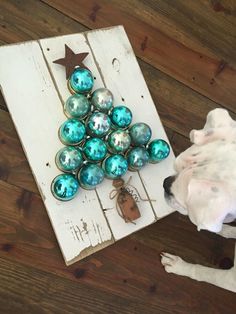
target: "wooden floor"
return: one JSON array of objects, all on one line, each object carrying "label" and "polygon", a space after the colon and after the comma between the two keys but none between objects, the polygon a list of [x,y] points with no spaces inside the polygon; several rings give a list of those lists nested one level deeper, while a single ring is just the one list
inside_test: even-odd
[{"label": "wooden floor", "polygon": [[[3,99],[0,97],[0,313],[32,313],[145,313],[222,313],[227,314],[236,312],[236,295],[205,283],[194,282],[189,279],[165,273],[161,265],[159,255],[162,250],[183,256],[189,261],[215,267],[229,267],[232,263],[234,242],[203,231],[199,233],[186,217],[175,213],[155,224],[117,243],[70,267],[65,267],[58,245],[11,119]],[[236,117],[236,1],[218,0],[111,0],[46,0],[42,1],[30,0],[0,0],[0,45],[71,33],[120,24],[124,25],[135,52],[158,111],[176,155],[189,146],[188,135],[191,128],[202,128],[207,112],[216,107],[224,107],[230,110],[232,117]],[[16,73],[16,80],[20,80],[20,73]],[[12,91],[14,94],[14,82],[12,82]]]}]

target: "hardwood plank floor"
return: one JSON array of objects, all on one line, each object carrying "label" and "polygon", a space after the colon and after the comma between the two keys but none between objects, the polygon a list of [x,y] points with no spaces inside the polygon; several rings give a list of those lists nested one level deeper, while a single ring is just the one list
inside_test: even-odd
[{"label": "hardwood plank floor", "polygon": [[[65,267],[57,242],[13,124],[2,97],[0,97],[0,294],[0,313],[136,313],[235,313],[236,301],[234,294],[204,283],[199,283],[183,277],[179,277],[165,273],[160,263],[159,253],[163,250],[186,257],[190,261],[213,267],[224,267],[232,264],[234,242],[204,231],[198,232],[186,217],[175,213],[119,242],[70,267]],[[235,1],[215,1],[123,0],[72,1],[50,0],[39,1],[33,0],[1,0],[0,5],[0,45],[4,44],[83,31],[111,25],[124,24],[151,93],[176,155],[189,146],[188,134],[192,128],[202,128],[207,112],[213,108],[221,106],[229,108],[232,117],[236,118],[236,105],[235,80],[236,59],[235,55],[236,39],[234,35],[236,30]]]},{"label": "hardwood plank floor", "polygon": [[[149,22],[152,18],[147,14],[147,10],[143,9],[139,9],[139,1],[113,1],[101,0],[94,4],[94,1],[81,0],[77,3],[72,0],[65,1],[59,0],[44,0],[44,1],[65,14],[91,28],[107,27],[116,24],[123,24],[129,36],[136,55],[165,73],[170,75],[195,90],[232,110],[235,105],[234,100],[236,96],[236,92],[234,88],[236,81],[235,70],[223,59],[219,59],[217,55],[210,57],[201,50],[200,45],[198,51],[194,50],[186,45],[170,36],[171,30],[169,27],[169,33],[160,31],[158,27],[158,16],[155,17],[156,24],[154,25]],[[227,40],[231,45],[229,48],[235,47],[235,41],[231,34],[235,33],[235,29],[236,25],[229,20],[225,18],[225,25],[220,25],[221,19],[216,19],[214,15],[218,14],[213,9],[209,10],[207,3],[205,5],[200,2],[189,1],[187,6],[185,1],[176,1],[173,5],[173,1],[159,0],[161,1],[147,1],[145,5],[150,6],[151,2],[158,12],[163,12],[159,8],[167,6],[170,17],[175,20],[175,16],[180,16],[180,20],[185,19],[185,27],[189,32],[188,22],[193,15],[194,29],[199,29],[201,33],[207,32],[207,38],[212,37],[212,42],[216,39],[217,45],[221,45],[221,40]],[[189,33],[189,37],[196,35],[197,40],[200,41],[198,34]],[[229,25],[228,31],[226,34],[224,26]],[[212,45],[211,55],[214,51],[214,46]],[[218,33],[214,30],[220,29]],[[133,10],[136,6],[138,10]],[[145,17],[140,19],[140,15]]]}]

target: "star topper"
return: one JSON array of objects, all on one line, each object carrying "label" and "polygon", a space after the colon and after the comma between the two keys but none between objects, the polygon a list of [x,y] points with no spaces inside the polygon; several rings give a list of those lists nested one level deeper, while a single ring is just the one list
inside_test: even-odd
[{"label": "star topper", "polygon": [[83,61],[87,56],[90,53],[84,52],[86,53],[80,53],[76,54],[72,51],[70,47],[68,47],[65,43],[65,57],[54,61],[52,62],[58,64],[65,66],[66,70],[66,78],[68,79],[74,70],[76,66],[81,66],[79,67],[87,68],[83,63]]}]

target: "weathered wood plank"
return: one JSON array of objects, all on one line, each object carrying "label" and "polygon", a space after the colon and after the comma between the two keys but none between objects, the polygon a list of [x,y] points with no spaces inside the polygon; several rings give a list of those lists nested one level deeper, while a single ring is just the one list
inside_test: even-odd
[{"label": "weathered wood plank", "polygon": [[[109,303],[109,299],[106,295],[112,295],[137,302],[137,310],[144,306],[154,306],[156,313],[166,309],[167,313],[175,311],[184,312],[187,306],[189,311],[200,311],[207,306],[211,313],[216,307],[220,310],[235,303],[234,295],[210,285],[195,282],[183,277],[171,276],[165,273],[160,262],[159,253],[168,246],[170,252],[188,257],[190,262],[198,262],[207,266],[218,266],[225,257],[232,259],[234,242],[204,231],[199,233],[187,218],[176,213],[165,218],[160,222],[148,227],[144,230],[114,244],[81,261],[66,268],[61,258],[57,243],[41,198],[33,193],[28,194],[23,190],[0,181],[1,213],[0,240],[0,256],[8,263],[5,271],[1,271],[0,290],[0,295],[4,295],[3,291],[12,291],[12,298],[19,296],[19,303],[27,302],[30,298],[23,298],[18,291],[18,283],[25,287],[23,294],[32,296],[35,279],[39,283],[35,286],[40,287],[41,281],[37,274],[45,274],[55,287],[55,276],[61,283],[63,290],[69,290],[72,299],[70,287],[77,287],[77,291],[73,295],[79,306],[83,291],[91,290],[87,298],[87,304],[91,304],[91,309],[97,293],[101,293],[101,297]],[[27,275],[23,279],[17,271],[12,272],[13,267],[21,267],[28,270]],[[222,299],[221,303],[216,305],[211,295]],[[50,295],[50,300],[55,300],[55,296]],[[23,284],[25,280],[29,280],[29,284]],[[185,293],[194,290],[194,294]],[[4,300],[0,298],[2,304],[6,304]],[[7,277],[8,283],[2,280]],[[12,197],[5,197],[10,193]],[[16,272],[16,279],[12,274]],[[208,295],[204,292],[208,288]],[[9,304],[14,307],[13,301]],[[172,302],[168,296],[171,294]],[[201,298],[201,302],[196,303]]]},{"label": "weathered wood plank", "polygon": [[[103,299],[102,308],[104,314],[114,311],[130,313],[147,312],[151,304],[155,304],[154,313],[190,313],[235,313],[235,295],[207,284],[194,282],[187,279],[165,274],[159,262],[159,253],[164,250],[184,256],[190,261],[210,266],[217,265],[223,257],[233,258],[234,243],[203,231],[198,233],[186,218],[175,214],[169,216],[157,224],[150,226],[82,261],[67,268],[63,264],[56,240],[41,199],[33,195],[28,208],[27,194],[22,198],[20,211],[15,203],[23,191],[20,188],[15,196],[15,187],[1,181],[0,186],[0,206],[1,217],[0,232],[0,254],[5,257],[1,264],[1,288],[0,307],[4,313],[76,312],[81,311],[91,313],[100,309],[100,300]],[[59,12],[37,1],[27,0],[0,2],[0,42],[13,42],[81,31],[82,26]],[[164,123],[187,135],[191,128],[202,125],[207,111],[204,107],[204,103],[209,106],[208,100],[167,76],[142,62],[140,65],[155,102],[159,108],[160,117]],[[172,10],[183,2],[161,1],[168,6],[166,10],[159,6],[160,1],[144,1],[144,8],[139,1],[135,0],[137,7],[132,6],[130,13],[137,12],[139,20],[146,19],[164,32],[168,28],[167,35],[181,42],[195,51],[203,51],[198,49],[197,37],[193,33],[188,34],[189,29],[199,33],[205,41],[203,55],[212,53],[206,46],[213,41],[209,32],[209,21],[204,27],[200,23],[196,26],[192,11],[182,13],[181,9],[172,15]],[[231,64],[230,58],[235,58],[235,49],[231,43],[224,41],[223,37],[236,33],[232,31],[224,32],[224,23],[217,34],[213,54]],[[234,19],[234,1],[223,0],[219,1],[206,1],[206,12],[213,2],[224,8],[214,13],[216,21],[213,30],[218,28],[217,23],[230,16]],[[181,137],[179,140],[175,151],[175,136],[172,145],[174,152],[183,146]],[[196,6],[202,1],[184,1],[184,5]],[[119,1],[119,8],[128,5],[131,1]],[[179,123],[175,123],[175,113],[177,109]],[[170,107],[168,116],[164,113],[165,107]],[[230,56],[219,54],[219,49],[226,52]],[[134,305],[126,302],[124,296],[131,302],[135,301]],[[139,41],[145,46],[145,37]],[[1,28],[3,21],[8,29]],[[10,7],[7,14],[3,7]],[[12,161],[9,157],[7,165],[11,165]],[[233,9],[227,14],[228,6]],[[17,153],[19,144],[15,143]],[[14,167],[9,169],[13,175]],[[56,28],[61,27],[61,34]],[[80,15],[84,7],[80,7]],[[220,47],[217,39],[221,40]],[[144,307],[139,304],[143,301]],[[157,3],[158,9],[154,11]],[[71,309],[68,304],[73,304]],[[1,40],[4,36],[6,41]],[[41,15],[45,20],[41,20]],[[153,75],[148,74],[153,71]]]},{"label": "weathered wood plank", "polygon": [[[234,87],[236,84],[236,71],[217,56],[214,57],[206,55],[199,50],[196,51],[190,48],[160,31],[158,27],[143,21],[135,15],[133,10],[124,10],[119,3],[111,2],[104,0],[99,1],[99,6],[92,1],[82,0],[78,3],[71,0],[65,2],[61,0],[45,0],[43,1],[83,24],[91,28],[107,27],[116,24],[120,24],[124,25],[136,55],[165,73],[170,75],[190,87],[213,100],[232,110],[235,110],[236,90]],[[236,43],[234,37],[230,37],[233,39],[232,44],[232,48]],[[205,24],[209,25],[207,17],[205,17]]]},{"label": "weathered wood plank", "polygon": [[[52,179],[60,173],[54,162],[56,153],[62,146],[57,136],[58,128],[65,119],[65,117],[61,109],[62,105],[46,65],[40,48],[38,42],[29,42],[13,46],[5,46],[0,48],[0,81],[1,87],[13,120],[35,177],[55,232],[61,247],[66,263],[74,261],[75,257],[81,258],[85,254],[87,254],[86,249],[92,247],[97,250],[113,242],[111,233],[101,209],[99,202],[94,191],[91,191],[69,202],[63,203],[57,200],[52,196],[50,188]],[[21,74],[21,79],[14,86],[14,93],[12,93],[11,84],[15,76],[16,68]],[[19,64],[17,56],[21,56],[21,61]],[[30,88],[30,92],[26,92],[26,87]],[[11,67],[7,66],[10,62]]]},{"label": "weathered wood plank", "polygon": [[[49,274],[44,271],[40,271],[31,267],[26,267],[18,263],[14,263],[1,257],[0,262],[0,293],[1,311],[4,313],[13,313],[11,312],[21,313],[89,313],[87,314],[96,313],[101,314],[105,312],[110,313],[134,313],[137,306],[143,313],[147,307],[141,300],[131,300],[120,296],[108,291],[106,293],[106,300],[104,303],[104,292],[90,286],[90,287],[80,282],[74,282],[60,278],[59,276]],[[156,313],[157,305],[150,304],[149,309],[149,313]],[[57,302],[51,302],[52,297],[56,298]],[[167,309],[166,313],[170,313]]]},{"label": "weathered wood plank", "polygon": [[[214,102],[178,81],[140,60],[139,63],[144,76],[149,88],[162,122],[165,126],[176,132],[188,137],[189,133],[192,129],[201,129],[205,123],[207,113],[217,107],[221,107],[221,105]],[[236,110],[230,111],[232,118],[236,119]]]},{"label": "weathered wood plank", "polygon": [[[133,52],[123,27],[109,29],[105,31],[95,31],[87,33],[88,41],[93,50],[94,54],[103,74],[105,85],[114,93],[115,99],[115,105],[122,103],[122,100],[133,111],[133,123],[142,121],[150,125],[153,134],[152,138],[162,138],[168,141],[167,137],[163,128],[160,120],[143,77],[136,59],[132,52]],[[173,173],[173,166],[174,156],[172,151],[168,158],[164,161],[157,165],[147,165],[139,173],[141,179],[144,185],[148,195],[151,200],[155,200],[152,205],[157,217],[160,218],[174,211],[165,203],[162,183],[165,177]],[[111,208],[111,203],[108,198],[103,198],[102,201],[104,208]],[[112,49],[103,49],[103,43],[108,41],[110,37],[109,44]],[[112,213],[110,210],[106,212],[108,218],[112,219]],[[144,207],[143,212],[146,213],[145,202],[139,206]],[[115,226],[117,217],[117,213],[112,221]],[[140,189],[136,184],[135,176],[133,185]],[[138,228],[138,220],[137,225]]]},{"label": "weathered wood plank", "polygon": [[[139,59],[140,66],[157,107],[161,119],[165,126],[171,127],[178,132],[187,136],[193,126],[196,128],[202,126],[207,112],[218,105],[207,98],[202,96],[197,93],[192,93],[192,88],[188,89],[182,83],[178,82]],[[8,1],[9,7],[6,3],[0,2],[1,11],[4,18],[1,25],[7,26],[0,28],[1,36],[6,36],[7,42],[11,42],[30,39],[59,34],[55,30],[60,27],[63,34],[86,30],[87,28],[60,13],[54,9],[39,2],[35,3],[35,0],[21,1]],[[161,6],[160,1],[149,3],[143,3],[139,2],[137,8],[141,7],[141,11],[135,8],[128,13],[136,15],[138,19],[148,21],[162,31],[166,30],[166,34],[197,51],[199,50],[197,45],[199,41],[191,33],[191,38],[187,33],[189,29],[185,28],[186,34],[181,26],[181,20],[175,21],[179,17],[174,17],[170,10],[166,11],[163,7],[170,5],[164,1]],[[36,7],[38,19],[32,19],[31,17],[35,12]],[[224,13],[220,12],[215,16],[223,15],[220,22],[224,23]],[[120,2],[120,9],[125,10],[126,4]],[[86,6],[80,9],[78,14],[82,15],[84,10],[86,10]],[[128,9],[133,4],[129,1],[126,1]],[[204,54],[213,57],[209,52],[205,50]],[[176,3],[172,6],[171,10],[175,10]],[[160,10],[155,9],[157,3],[160,7]],[[169,19],[165,18],[165,14],[170,14]],[[14,21],[11,14],[13,12],[15,17]],[[115,1],[109,1],[110,5]],[[206,103],[206,109],[204,109],[204,103]],[[101,13],[99,9],[97,15]],[[230,53],[230,48],[226,50]],[[231,15],[233,17],[233,9]],[[20,27],[24,24],[24,28]],[[30,29],[30,32],[25,30]]]},{"label": "weathered wood plank", "polygon": [[180,0],[176,1],[168,0],[128,0],[126,1],[112,0],[112,4],[119,7],[121,11],[128,12],[137,19],[142,21],[151,26],[159,30],[174,40],[193,50],[213,58],[217,58],[225,61],[234,67],[236,66],[236,58],[234,53],[236,46],[235,36],[236,26],[235,20],[236,14],[236,5],[235,1],[229,0],[206,0],[190,1]]},{"label": "weathered wood plank", "polygon": [[44,4],[40,1],[30,0],[25,1],[21,0],[18,1],[10,0],[8,1],[0,1],[0,10],[1,14],[0,19],[0,36],[2,43],[13,43],[20,42],[32,39],[37,39],[52,36],[68,34],[72,32],[82,32],[88,29],[86,27],[67,17],[58,11],[49,7],[50,6]]},{"label": "weathered wood plank", "polygon": [[13,123],[9,115],[9,113],[2,110],[0,110],[0,179],[12,184],[23,188],[27,190],[32,192],[39,193],[34,179],[30,168],[27,161]]},{"label": "weathered wood plank", "polygon": [[[121,98],[130,98],[127,102],[131,102],[132,98],[133,105],[126,104],[137,112],[137,105],[133,95],[145,84],[141,77],[141,72],[137,74],[132,62],[132,49],[129,45],[124,32],[121,28],[112,28],[109,30],[98,30],[97,32],[87,33],[87,38],[82,35],[75,34],[58,38],[44,39],[40,41],[44,53],[48,64],[57,84],[59,92],[64,102],[68,98],[69,94],[65,78],[65,72],[63,67],[53,64],[53,60],[57,59],[64,55],[64,47],[65,43],[75,51],[83,52],[92,50],[89,57],[84,61],[85,65],[92,70],[93,74],[96,78],[94,89],[104,86],[104,83],[113,92],[115,99],[114,105],[121,104]],[[137,219],[136,224],[127,224],[119,215],[116,208],[116,200],[109,199],[109,194],[114,188],[110,180],[106,180],[97,188],[97,192],[115,239],[118,240],[147,225],[155,221],[155,216],[149,203],[140,200],[139,206],[141,213],[141,218]],[[116,51],[119,56],[121,67],[125,68],[129,65],[131,78],[136,78],[136,83],[140,81],[140,83],[133,86],[133,91],[130,95],[126,90],[126,84],[124,81],[127,80],[126,73],[120,70],[120,76],[119,81],[123,81],[122,85],[114,85],[109,78],[111,75],[115,77],[118,73],[113,69],[112,62],[112,51]],[[129,173],[124,178],[126,181],[132,174],[132,183],[139,191],[143,198],[147,199],[146,193],[144,189],[137,173]],[[100,52],[104,51],[105,42],[109,42],[109,44],[112,48],[110,56],[103,54],[101,59]],[[127,49],[128,49],[131,56],[131,60],[126,58]],[[97,47],[94,43],[97,36],[98,41],[101,45]],[[119,42],[114,43],[113,38],[119,37]],[[103,33],[104,38],[100,39],[99,33]],[[165,209],[168,206],[164,205],[163,212],[168,213]],[[151,103],[146,104],[151,111]],[[111,59],[111,66],[110,66],[107,59]],[[92,55],[94,56],[96,64],[94,63]],[[160,122],[158,127],[162,130]],[[90,47],[87,47],[87,40]],[[146,99],[146,92],[143,91],[145,96]],[[100,72],[97,71],[97,66]]]},{"label": "weathered wood plank", "polygon": [[0,92],[0,110],[8,111],[7,107],[2,94],[1,93],[1,89]]}]

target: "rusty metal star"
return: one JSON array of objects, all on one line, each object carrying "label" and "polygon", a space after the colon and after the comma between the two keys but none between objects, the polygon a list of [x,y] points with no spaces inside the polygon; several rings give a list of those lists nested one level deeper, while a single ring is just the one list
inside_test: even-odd
[{"label": "rusty metal star", "polygon": [[66,77],[67,79],[70,77],[76,66],[81,66],[79,67],[87,68],[83,63],[83,61],[87,56],[90,53],[84,52],[86,53],[80,53],[76,54],[72,51],[70,47],[68,47],[65,43],[65,57],[54,61],[52,62],[55,63],[65,66],[66,70]]}]

